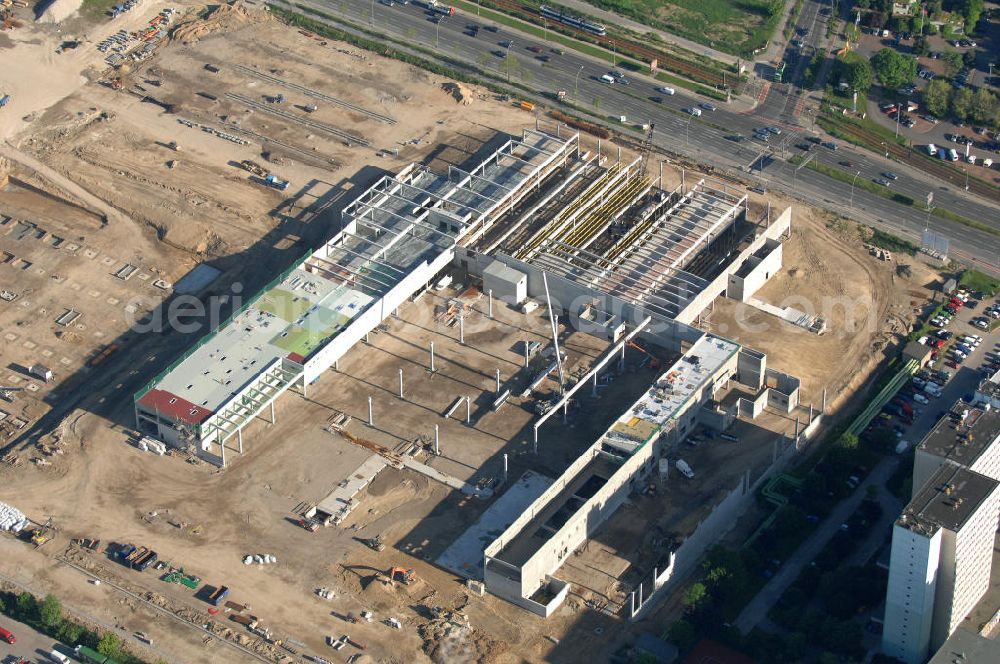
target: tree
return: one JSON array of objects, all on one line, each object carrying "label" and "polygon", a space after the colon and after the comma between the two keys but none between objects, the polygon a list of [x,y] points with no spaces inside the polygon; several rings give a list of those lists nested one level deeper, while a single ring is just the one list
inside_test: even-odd
[{"label": "tree", "polygon": [[989,124],[995,116],[997,109],[997,98],[993,93],[985,89],[981,88],[974,94],[971,114],[975,121],[984,124]]},{"label": "tree", "polygon": [[708,597],[706,586],[700,582],[696,582],[689,587],[682,597],[682,604],[688,612],[695,612],[704,604]]},{"label": "tree", "polygon": [[976,59],[977,57],[976,52],[973,48],[964,53],[962,57],[964,66],[971,69],[975,67]]},{"label": "tree", "polygon": [[58,639],[64,643],[71,645],[77,644],[84,632],[84,629],[80,626],[68,620],[64,620],[57,633]]},{"label": "tree", "polygon": [[864,58],[858,57],[838,59],[838,67],[841,78],[847,82],[853,90],[863,93],[867,92],[871,86],[872,81],[871,70],[868,63]]},{"label": "tree", "polygon": [[954,116],[960,120],[965,121],[969,116],[973,106],[973,93],[967,88],[962,88],[955,91],[951,101],[951,110]]},{"label": "tree", "polygon": [[956,51],[950,50],[942,54],[941,59],[945,65],[946,76],[950,78],[957,74],[963,65],[962,55]]},{"label": "tree", "polygon": [[884,86],[894,89],[910,83],[916,75],[917,69],[917,61],[913,58],[902,54],[891,48],[883,48],[872,57],[872,64],[877,76]]},{"label": "tree", "polygon": [[100,640],[97,647],[97,651],[101,654],[114,659],[122,659],[122,653],[120,638],[115,634],[108,631]]},{"label": "tree", "polygon": [[924,94],[924,101],[928,111],[933,115],[937,117],[942,117],[946,116],[950,105],[951,95],[951,87],[944,79],[934,79],[929,82]]},{"label": "tree", "polygon": [[915,39],[914,46],[914,50],[917,55],[923,57],[929,55],[930,51],[929,44],[925,36],[920,36]]},{"label": "tree", "polygon": [[17,617],[24,621],[29,622],[33,620],[37,617],[37,601],[31,593],[23,592],[17,596]]},{"label": "tree", "polygon": [[984,0],[966,0],[964,11],[965,22],[966,28],[966,32],[970,33],[974,30],[979,19],[984,6]]},{"label": "tree", "polygon": [[857,436],[851,433],[843,433],[838,440],[838,446],[842,448],[852,450],[857,449],[859,442],[859,440]]},{"label": "tree", "polygon": [[697,641],[699,636],[693,625],[689,621],[683,620],[678,620],[671,624],[668,630],[668,638],[680,651],[685,652],[693,648]]},{"label": "tree", "polygon": [[59,626],[63,619],[63,611],[61,603],[59,599],[53,595],[49,594],[44,599],[40,607],[39,613],[42,624],[49,629]]}]

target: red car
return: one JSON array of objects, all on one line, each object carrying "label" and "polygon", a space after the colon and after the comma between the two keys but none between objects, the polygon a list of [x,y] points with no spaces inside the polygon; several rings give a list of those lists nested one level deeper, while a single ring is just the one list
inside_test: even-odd
[{"label": "red car", "polygon": [[0,628],[0,640],[1,640],[9,644],[13,644],[16,643],[16,637],[9,631],[1,627]]},{"label": "red car", "polygon": [[933,348],[940,349],[947,343],[944,339],[937,339],[932,345]]}]

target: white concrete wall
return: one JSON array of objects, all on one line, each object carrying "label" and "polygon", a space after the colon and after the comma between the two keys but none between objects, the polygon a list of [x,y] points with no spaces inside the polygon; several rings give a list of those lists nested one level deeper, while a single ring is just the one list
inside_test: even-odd
[{"label": "white concrete wall", "polygon": [[719,275],[678,314],[677,321],[688,324],[696,319],[712,302],[718,296],[724,295],[728,289],[729,275],[733,273],[769,239],[777,239],[790,229],[792,208],[788,207],[756,238],[743,250],[723,272]]},{"label": "white concrete wall", "polygon": [[616,470],[603,487],[582,506],[571,517],[555,534],[550,537],[522,567],[523,585],[527,595],[533,593],[542,585],[546,576],[552,573],[612,515],[629,497],[632,487],[631,482],[649,460],[657,456],[658,446],[652,440],[638,450],[620,467]]},{"label": "white concrete wall", "polygon": [[893,529],[890,564],[882,645],[882,652],[907,664],[924,664],[929,650],[942,540],[942,530],[938,531],[929,537],[915,533],[907,528],[895,525]]},{"label": "white concrete wall", "polygon": [[970,469],[1000,482],[1000,436],[988,445],[970,467]]},{"label": "white concrete wall", "polygon": [[763,246],[770,249],[763,258],[752,256],[747,260],[746,265],[755,265],[745,276],[741,277],[734,273],[730,274],[727,286],[727,297],[743,302],[752,297],[782,266],[782,245],[779,241],[772,239],[766,239]]},{"label": "white concrete wall", "polygon": [[941,571],[942,580],[948,579],[948,586],[939,585],[938,593],[949,595],[943,603],[940,616],[936,611],[930,646],[936,651],[962,623],[990,587],[990,578],[998,511],[1000,507],[1000,488],[995,488],[957,533],[945,531],[942,548]]}]

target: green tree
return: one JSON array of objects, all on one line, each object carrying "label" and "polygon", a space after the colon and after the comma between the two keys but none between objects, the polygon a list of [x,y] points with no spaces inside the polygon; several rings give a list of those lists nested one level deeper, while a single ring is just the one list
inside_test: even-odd
[{"label": "green tree", "polygon": [[923,57],[929,55],[930,49],[929,44],[926,37],[921,36],[915,39],[914,48],[915,53],[919,56]]},{"label": "green tree", "polygon": [[698,640],[699,636],[694,626],[688,621],[681,619],[671,624],[668,630],[668,638],[677,648],[683,652],[687,652],[694,647]]},{"label": "green tree", "polygon": [[981,88],[974,94],[971,114],[975,121],[984,124],[989,124],[996,115],[997,109],[997,98],[993,93],[985,89]]},{"label": "green tree", "polygon": [[60,600],[52,594],[47,594],[40,607],[39,613],[42,624],[46,627],[50,629],[57,627],[63,621],[63,610]]},{"label": "green tree", "polygon": [[17,617],[26,622],[31,622],[37,618],[37,601],[31,593],[23,592],[17,596]]},{"label": "green tree", "polygon": [[970,49],[964,53],[962,57],[963,61],[963,65],[967,68],[974,68],[975,66],[977,56],[975,49]]},{"label": "green tree", "polygon": [[961,54],[956,51],[950,50],[944,52],[941,57],[941,59],[945,65],[945,72],[947,77],[954,77],[963,66],[963,59]]},{"label": "green tree", "polygon": [[857,436],[851,433],[843,433],[838,440],[838,446],[845,449],[852,450],[857,449],[859,444],[859,440]]},{"label": "green tree", "polygon": [[883,85],[893,89],[910,83],[916,75],[917,69],[917,61],[913,58],[890,48],[883,48],[872,57],[872,64],[877,76]]},{"label": "green tree", "polygon": [[97,647],[97,651],[101,654],[114,659],[122,659],[121,641],[115,633],[107,632],[100,640]]},{"label": "green tree", "polygon": [[953,94],[951,102],[951,111],[956,118],[963,121],[967,119],[972,111],[973,105],[973,93],[967,88],[961,88]]},{"label": "green tree", "polygon": [[62,624],[59,628],[56,635],[61,642],[71,645],[76,645],[83,635],[84,629],[80,626],[68,620],[64,620]]},{"label": "green tree", "polygon": [[871,69],[867,61],[863,58],[857,57],[844,62],[840,72],[845,81],[846,80],[853,90],[863,93],[867,93],[871,86],[872,82],[872,76]]},{"label": "green tree", "polygon": [[935,79],[930,81],[923,95],[926,108],[933,115],[937,117],[942,117],[946,116],[950,105],[951,95],[951,87],[944,79]]},{"label": "green tree", "polygon": [[966,32],[972,33],[978,22],[984,6],[984,0],[966,0],[964,8],[964,15],[966,23]]},{"label": "green tree", "polygon": [[708,600],[708,595],[706,586],[700,582],[696,582],[689,587],[682,597],[682,604],[688,612],[695,612]]}]

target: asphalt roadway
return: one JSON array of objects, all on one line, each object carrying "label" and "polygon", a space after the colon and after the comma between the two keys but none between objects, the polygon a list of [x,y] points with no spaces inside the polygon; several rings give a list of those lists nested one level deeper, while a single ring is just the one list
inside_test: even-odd
[{"label": "asphalt roadway", "polygon": [[0,625],[14,634],[17,642],[12,645],[0,640],[0,664],[6,664],[10,661],[16,662],[20,657],[30,662],[52,662],[46,655],[55,648],[66,655],[72,654],[72,649],[55,641],[50,637],[36,631],[31,627],[0,614]]},{"label": "asphalt roadway", "polygon": [[[683,110],[708,101],[680,90],[671,96],[656,90],[663,84],[645,76],[629,75],[629,85],[603,83],[599,78],[610,70],[606,63],[568,49],[560,56],[541,40],[503,26],[495,33],[484,28],[491,24],[462,11],[435,24],[422,7],[328,1],[306,0],[298,2],[348,21],[430,49],[493,73],[496,77],[532,87],[539,93],[551,97],[556,90],[567,90],[569,101],[614,121],[625,115],[627,127],[655,122],[654,144],[670,152],[744,177],[762,150],[772,150],[778,158],[753,174],[767,189],[780,189],[808,202],[919,242],[925,226],[949,238],[952,256],[1000,274],[1000,238],[899,204],[807,168],[797,170],[784,159],[802,151],[793,148],[808,135],[819,134],[806,126],[812,119],[801,107],[798,88],[788,84],[772,84],[766,100],[752,113],[702,109],[702,117],[694,117]],[[973,195],[933,181],[920,172],[843,144],[835,151],[817,147],[815,161],[837,166],[838,161],[849,160],[858,179],[875,179],[888,169],[901,175],[891,188],[921,202],[933,190],[935,205],[1000,228],[1000,207]],[[825,36],[826,17],[820,13],[824,3],[808,0],[796,25],[808,28],[804,54]],[[783,130],[768,146],[749,139],[755,127],[775,126]],[[793,47],[789,49],[789,77],[802,76],[808,55],[791,63]],[[484,26],[475,37],[467,27],[473,24]],[[527,49],[535,45],[548,48],[542,55]],[[738,142],[732,139],[737,133],[747,138]],[[502,43],[509,39],[515,43],[508,49]]]}]

